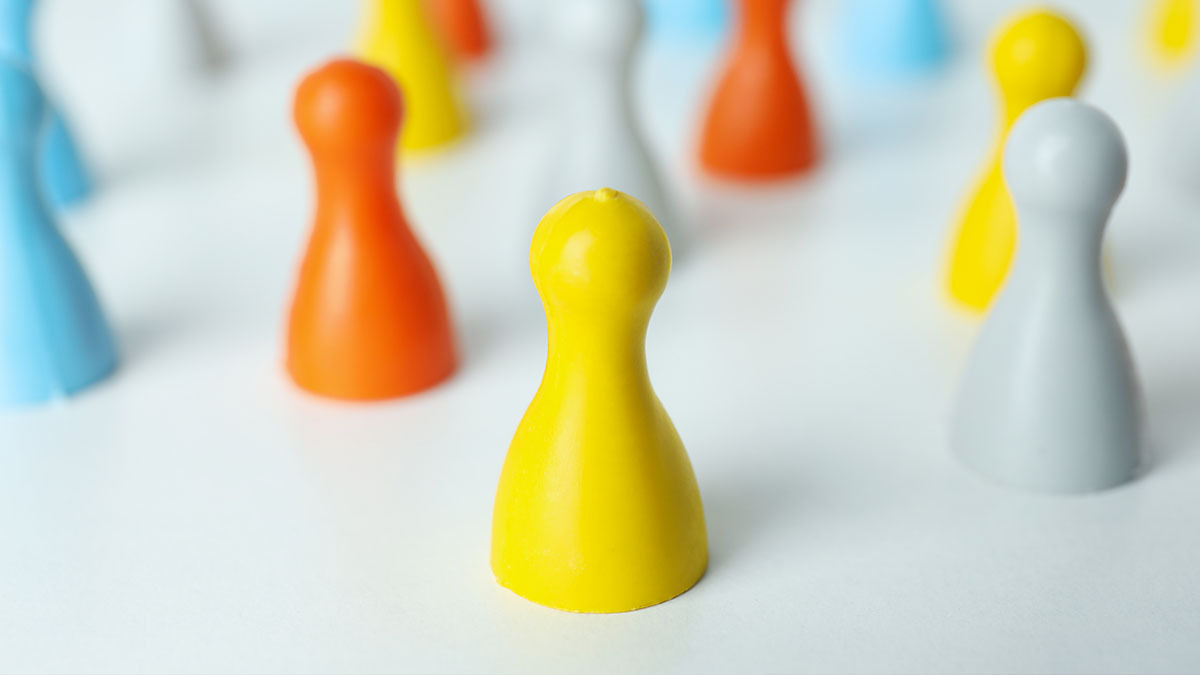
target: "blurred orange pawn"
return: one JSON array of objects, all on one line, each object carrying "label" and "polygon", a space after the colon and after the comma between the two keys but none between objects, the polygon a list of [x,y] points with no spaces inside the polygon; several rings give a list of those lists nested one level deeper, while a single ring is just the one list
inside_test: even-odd
[{"label": "blurred orange pawn", "polygon": [[818,144],[808,100],[791,55],[786,26],[790,0],[740,0],[740,24],[737,37],[707,114],[700,146],[700,160],[703,168],[713,174],[731,179],[756,180],[783,178],[800,174],[813,167],[818,162]]},{"label": "blurred orange pawn", "polygon": [[394,150],[401,123],[403,106],[399,90],[386,72],[353,60],[336,60],[308,75],[297,89],[294,111],[296,125],[313,158],[316,182],[316,213],[312,233],[302,264],[290,318],[286,362],[289,373],[301,388],[322,396],[348,400],[382,400],[411,394],[436,385],[454,373],[457,357],[447,303],[435,269],[409,227],[396,194]]},{"label": "blurred orange pawn", "polygon": [[487,20],[478,0],[428,0],[428,8],[435,23],[447,46],[456,59],[467,62],[479,61],[487,56],[491,49],[491,37]]}]

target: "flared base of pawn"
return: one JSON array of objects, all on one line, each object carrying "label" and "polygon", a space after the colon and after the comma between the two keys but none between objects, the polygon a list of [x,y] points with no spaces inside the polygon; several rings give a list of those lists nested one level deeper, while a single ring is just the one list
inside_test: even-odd
[{"label": "flared base of pawn", "polygon": [[[1118,487],[1136,479],[1141,469],[1141,454],[1137,448],[1132,448],[1096,453],[1090,460],[1064,461],[1060,456],[1057,460],[1046,452],[1036,452],[1031,448],[1024,452],[1017,448],[988,447],[961,439],[961,433],[953,448],[960,461],[970,469],[995,483],[1011,488],[1035,493],[1068,495],[1093,493]],[[1089,453],[1074,452],[1072,456],[1085,456]]]},{"label": "flared base of pawn", "polygon": [[741,182],[764,182],[779,181],[801,177],[815,169],[819,162],[819,154],[814,150],[796,153],[793,157],[768,161],[751,158],[730,158],[708,151],[702,152],[700,163],[705,172],[716,178]]},{"label": "flared base of pawn", "polygon": [[[664,583],[658,580],[649,581],[634,574],[626,575],[624,587],[617,589],[608,584],[597,584],[593,582],[579,582],[574,584],[569,580],[554,579],[541,575],[524,575],[522,579],[514,575],[505,575],[493,562],[493,570],[498,584],[519,596],[534,603],[553,609],[567,612],[585,614],[611,614],[635,611],[664,603],[680,596],[693,588],[703,576],[707,567],[706,556],[694,572],[682,576],[673,583]],[[598,588],[608,587],[611,591],[604,593],[594,592]]]},{"label": "flared base of pawn", "polygon": [[401,376],[387,378],[379,377],[377,372],[361,377],[349,377],[345,371],[320,375],[298,367],[290,359],[287,369],[292,381],[304,391],[325,398],[350,402],[375,402],[402,398],[418,394],[438,386],[453,376],[457,369],[457,360],[442,360],[437,367],[430,367]]},{"label": "flared base of pawn", "polygon": [[46,196],[55,207],[62,208],[74,206],[86,200],[93,191],[93,183],[91,177],[80,156],[71,134],[64,120],[56,113],[51,119],[47,132],[40,165],[41,179]]},{"label": "flared base of pawn", "polygon": [[45,405],[64,398],[76,396],[108,379],[117,370],[118,362],[116,356],[98,361],[89,368],[81,370],[79,374],[61,381],[56,378],[46,378],[37,382],[28,381],[18,382],[11,379],[7,382],[0,382],[0,409],[18,409]]}]

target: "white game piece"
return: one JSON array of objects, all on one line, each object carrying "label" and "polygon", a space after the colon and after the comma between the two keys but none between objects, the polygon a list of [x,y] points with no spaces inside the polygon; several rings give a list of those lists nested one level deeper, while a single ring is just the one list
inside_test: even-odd
[{"label": "white game piece", "polygon": [[1128,161],[1122,134],[1108,116],[1090,105],[1066,98],[1045,101],[1029,109],[1016,123],[1005,149],[1004,172],[1017,210],[1021,234],[1015,265],[974,346],[961,386],[952,431],[952,447],[965,463],[995,480],[1011,486],[1051,493],[1081,493],[1113,487],[1135,478],[1142,459],[1143,423],[1140,388],[1126,340],[1107,294],[1101,263],[1101,243],[1110,213],[1125,184]]},{"label": "white game piece", "polygon": [[220,39],[210,7],[202,0],[138,0],[126,3],[128,32],[124,44],[133,72],[151,82],[179,83],[220,70],[226,63],[225,47]]},{"label": "white game piece", "polygon": [[643,202],[658,218],[676,251],[686,247],[676,222],[675,215],[636,122],[633,99],[633,61],[642,36],[644,19],[641,0],[556,0],[549,12],[550,33],[553,37],[556,57],[567,74],[563,89],[565,138],[554,155],[559,158],[548,205],[574,193],[608,187],[624,192]]}]

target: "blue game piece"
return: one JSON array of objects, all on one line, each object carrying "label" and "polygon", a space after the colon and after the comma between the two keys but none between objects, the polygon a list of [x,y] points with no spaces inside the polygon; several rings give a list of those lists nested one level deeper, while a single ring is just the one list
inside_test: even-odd
[{"label": "blue game piece", "polygon": [[108,376],[114,369],[117,361],[113,337],[91,285],[81,265],[59,232],[43,197],[36,171],[39,131],[46,121],[46,101],[33,76],[20,65],[0,61],[0,408],[36,404],[78,392]]},{"label": "blue game piece", "polygon": [[839,28],[843,53],[850,68],[864,79],[891,79],[923,74],[937,68],[949,58],[950,42],[942,9],[938,0],[842,0],[842,12]]},{"label": "blue game piece", "polygon": [[649,27],[652,35],[673,39],[694,39],[704,41],[717,39],[725,35],[729,27],[730,19],[729,0],[645,0]]},{"label": "blue game piece", "polygon": [[[45,132],[39,170],[48,197],[56,207],[69,207],[82,201],[91,194],[92,184],[89,172],[83,162],[66,120],[53,104],[50,104],[50,123]],[[0,0],[0,55],[36,72],[31,41],[32,17],[35,0]]]}]

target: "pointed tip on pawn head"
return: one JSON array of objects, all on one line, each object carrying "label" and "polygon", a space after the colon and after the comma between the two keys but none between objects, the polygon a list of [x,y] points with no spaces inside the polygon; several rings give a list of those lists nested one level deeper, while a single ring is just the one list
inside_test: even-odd
[{"label": "pointed tip on pawn head", "polygon": [[992,52],[992,62],[997,77],[1006,93],[1035,101],[1072,94],[1082,79],[1087,66],[1087,47],[1078,29],[1065,17],[1047,10],[1036,10],[1021,15],[999,30]]},{"label": "pointed tip on pawn head", "polygon": [[1114,205],[1125,185],[1128,163],[1126,146],[1120,130],[1110,117],[1096,107],[1067,97],[1043,102],[1032,107],[1020,117],[1009,136],[1004,159],[1005,176],[1018,209],[1027,208],[1065,214],[1106,214]]},{"label": "pointed tip on pawn head", "polygon": [[549,14],[549,32],[555,42],[564,49],[611,58],[632,51],[639,40],[643,30],[644,14],[641,0],[555,0]]},{"label": "pointed tip on pawn head", "polygon": [[42,90],[30,72],[22,66],[0,58],[0,144],[9,147],[27,147],[32,148],[43,127],[46,111],[46,105]]},{"label": "pointed tip on pawn head", "polygon": [[665,288],[671,265],[670,245],[663,229],[649,209],[636,199],[616,190],[606,188],[571,196],[563,200],[546,215],[535,232],[530,255],[532,276],[547,309],[596,315],[605,319],[621,315],[648,317]]},{"label": "pointed tip on pawn head", "polygon": [[402,97],[391,76],[379,68],[351,59],[337,59],[306,75],[297,89],[294,106],[294,118],[301,135],[313,151],[336,153],[340,151],[353,153],[372,148],[392,148],[398,135],[403,115]]}]

